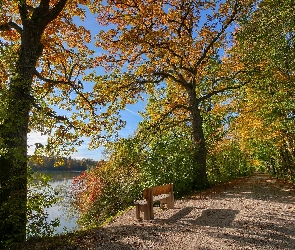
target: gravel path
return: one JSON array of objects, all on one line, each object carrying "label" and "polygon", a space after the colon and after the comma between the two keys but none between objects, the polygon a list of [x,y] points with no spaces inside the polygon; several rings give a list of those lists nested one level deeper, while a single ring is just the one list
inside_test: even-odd
[{"label": "gravel path", "polygon": [[295,185],[261,174],[246,178],[242,178],[216,187],[200,194],[175,201],[175,209],[163,210],[154,207],[155,217],[154,221],[136,221],[135,216],[135,209],[130,210],[117,218],[111,223],[102,228],[95,229],[76,239],[64,249],[101,249],[106,250],[117,249],[147,249],[184,250],[198,249],[202,250],[225,249],[295,249]]}]

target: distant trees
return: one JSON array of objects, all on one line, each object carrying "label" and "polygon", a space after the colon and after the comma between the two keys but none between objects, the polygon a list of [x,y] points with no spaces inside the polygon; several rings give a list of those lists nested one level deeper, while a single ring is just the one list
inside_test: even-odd
[{"label": "distant trees", "polygon": [[91,159],[77,159],[69,157],[69,158],[65,157],[61,160],[54,157],[43,157],[41,162],[39,161],[35,161],[32,159],[29,160],[29,164],[30,168],[34,171],[84,171],[88,169],[89,170],[93,168],[97,165],[97,161],[95,161]]}]

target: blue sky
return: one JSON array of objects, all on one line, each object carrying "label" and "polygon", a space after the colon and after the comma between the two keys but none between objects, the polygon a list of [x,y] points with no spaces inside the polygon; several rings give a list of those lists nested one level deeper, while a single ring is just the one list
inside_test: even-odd
[{"label": "blue sky", "polygon": [[[139,102],[138,104],[130,105],[124,110],[121,113],[122,120],[126,121],[127,123],[125,127],[118,133],[122,137],[127,137],[133,134],[137,128],[138,124],[142,119],[138,112],[143,110],[145,106],[144,102]],[[71,157],[80,159],[84,158],[88,158],[92,159],[97,160],[103,159],[103,147],[99,148],[95,150],[89,150],[88,148],[89,138],[83,138],[84,143],[77,149],[79,151],[71,155]],[[74,18],[74,22],[80,25],[85,27],[91,31],[92,35],[92,41],[94,44],[94,36],[101,30],[106,28],[99,27],[97,20],[95,19],[95,15],[93,15],[87,11],[87,17],[83,23],[79,18]],[[28,154],[30,155],[34,153],[35,147],[35,143],[39,143],[46,144],[47,136],[41,136],[41,134],[36,132],[31,132],[28,136]],[[96,48],[92,43],[91,48],[97,51],[95,53],[101,53],[102,51],[98,48]],[[104,74],[104,71],[102,69],[98,69],[96,74]],[[87,91],[93,86],[85,86]]]}]

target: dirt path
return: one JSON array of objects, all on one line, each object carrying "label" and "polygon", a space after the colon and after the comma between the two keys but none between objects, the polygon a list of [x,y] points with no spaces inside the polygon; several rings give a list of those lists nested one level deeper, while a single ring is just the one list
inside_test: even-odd
[{"label": "dirt path", "polygon": [[260,174],[247,178],[242,178],[224,185],[218,186],[199,196],[193,196],[186,199],[176,200],[175,209],[163,210],[155,207],[155,220],[147,222],[140,222],[135,219],[135,209],[130,210],[103,228],[95,229],[76,239],[70,244],[60,249],[148,249],[183,250],[198,249],[202,250],[237,249],[295,249],[295,186],[283,181],[279,181],[264,174]]}]

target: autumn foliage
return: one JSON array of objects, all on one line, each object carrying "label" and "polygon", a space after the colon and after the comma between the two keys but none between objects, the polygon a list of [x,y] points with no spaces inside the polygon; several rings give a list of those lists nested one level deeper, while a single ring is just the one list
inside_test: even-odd
[{"label": "autumn foliage", "polygon": [[235,61],[235,57],[230,55],[229,51],[234,42],[234,37],[239,20],[251,12],[254,1],[161,1],[143,1],[112,1],[102,2],[97,19],[100,25],[111,26],[109,30],[102,30],[96,38],[96,44],[107,52],[96,58],[97,64],[106,68],[111,73],[103,78],[95,78],[96,86],[108,86],[118,89],[119,107],[125,107],[122,103],[126,103],[126,91],[129,91],[132,97],[142,98],[146,95],[150,96],[149,101],[145,115],[150,122],[150,127],[155,128],[160,124],[167,129],[171,126],[177,126],[182,123],[190,125],[192,138],[191,142],[195,152],[194,157],[195,166],[193,169],[195,178],[194,183],[196,189],[208,185],[206,170],[206,158],[207,150],[203,127],[203,118],[211,107],[215,105],[219,98],[225,101],[230,97],[233,90],[242,87],[248,81],[240,76],[244,73],[243,64]]},{"label": "autumn foliage", "polygon": [[95,168],[82,174],[74,179],[72,186],[72,194],[74,198],[74,203],[72,204],[79,212],[79,223],[82,228],[91,228],[101,224],[111,217],[115,215],[120,211],[122,211],[132,204],[134,199],[142,188],[142,179],[141,179],[137,169],[131,165],[125,165],[121,167],[118,165],[111,165],[107,162],[101,161]]},{"label": "autumn foliage", "polygon": [[[86,172],[75,180],[73,190],[76,201],[75,206],[82,212],[81,221],[88,227],[100,224],[106,219],[132,204],[133,199],[137,198],[145,187],[173,182],[178,196],[237,176],[250,174],[253,170],[266,170],[284,178],[294,179],[295,169],[294,109],[295,35],[294,24],[295,10],[293,1],[220,0],[216,1],[174,0],[113,0],[101,1],[79,0],[1,0],[0,5],[0,229],[0,243],[25,241],[27,202],[27,136],[30,131],[36,131],[48,137],[47,145],[36,144],[35,155],[62,156],[72,153],[83,143],[84,137],[91,137],[89,148],[96,148],[106,143],[107,159],[95,168]],[[142,100],[147,106],[140,113],[143,119],[134,135],[127,139],[118,137],[118,131],[127,124],[122,120],[120,111]],[[88,15],[95,15],[99,34],[92,34],[84,22]],[[104,74],[99,76],[97,69],[102,69]]]},{"label": "autumn foliage", "polygon": [[[96,59],[97,64],[106,68],[109,74],[95,79],[97,87],[102,88],[109,86],[118,93],[119,99],[111,99],[121,108],[132,98],[147,98],[147,105],[145,110],[141,112],[143,120],[133,138],[116,143],[110,156],[117,156],[117,163],[111,160],[108,164],[108,168],[121,172],[131,162],[141,177],[141,183],[143,187],[174,182],[176,190],[180,194],[188,192],[194,188],[194,182],[203,181],[198,168],[203,162],[192,153],[204,154],[203,163],[206,168],[206,177],[210,184],[216,184],[238,176],[249,175],[255,170],[271,172],[281,177],[294,179],[294,135],[293,130],[294,113],[293,96],[294,68],[292,47],[294,43],[294,27],[290,22],[295,15],[290,1],[279,4],[280,1],[262,1],[258,3],[251,1],[198,2],[194,1],[109,1],[102,4],[98,20],[101,25],[111,25],[111,29],[102,31],[97,37],[97,45],[105,49],[106,53]],[[129,152],[121,150],[129,144]],[[280,6],[281,13],[276,15],[278,6]],[[102,193],[97,196],[97,202],[103,195]],[[141,187],[131,183],[130,187]],[[201,127],[194,127],[196,121]],[[143,190],[137,188],[138,195]],[[136,192],[129,195],[136,197]],[[130,96],[125,95],[129,89]],[[198,146],[194,148],[194,140]]]}]

